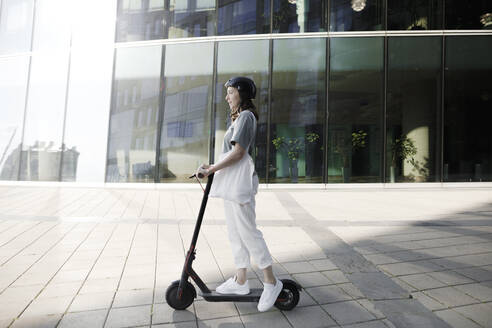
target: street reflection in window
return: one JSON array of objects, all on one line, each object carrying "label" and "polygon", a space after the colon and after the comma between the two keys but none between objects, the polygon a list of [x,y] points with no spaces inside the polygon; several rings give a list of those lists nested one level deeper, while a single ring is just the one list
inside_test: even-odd
[{"label": "street reflection in window", "polygon": [[165,53],[164,94],[164,106],[161,137],[160,142],[159,171],[159,178],[161,182],[190,182],[188,177],[195,172],[196,168],[203,163],[208,163],[209,155],[210,127],[210,118],[212,97],[213,43],[196,43],[198,44],[170,45],[166,46]]},{"label": "street reflection in window", "polygon": [[151,47],[127,48],[117,49],[116,58],[109,135],[109,144],[107,160],[106,182],[154,182],[156,151],[157,123],[159,104],[160,80],[162,46],[153,46]]},{"label": "street reflection in window", "polygon": [[325,98],[326,80],[325,76],[326,60],[326,39],[296,39],[274,40],[273,46],[272,109],[270,131],[270,139],[269,182],[321,182],[323,175],[323,148],[325,109]]},{"label": "street reflection in window", "polygon": [[387,129],[386,182],[429,182],[439,181],[438,172],[439,145],[437,142],[439,138],[440,114],[441,100],[441,45],[442,41],[440,37],[390,37],[388,43],[389,51],[388,66],[387,108]]},{"label": "street reflection in window", "polygon": [[327,182],[332,183],[363,182],[381,182],[381,121],[383,101],[382,97],[383,77],[383,39],[379,37],[375,38],[332,38],[330,44],[330,68],[328,142],[327,146],[328,156],[328,169]]}]

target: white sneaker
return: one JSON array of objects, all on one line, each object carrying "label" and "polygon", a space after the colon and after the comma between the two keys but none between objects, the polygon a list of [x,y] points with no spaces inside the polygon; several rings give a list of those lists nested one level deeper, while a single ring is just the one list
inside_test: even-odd
[{"label": "white sneaker", "polygon": [[231,294],[246,295],[250,293],[250,290],[248,280],[242,285],[236,282],[236,277],[231,277],[225,282],[218,286],[215,291],[220,294]]},{"label": "white sneaker", "polygon": [[275,285],[267,283],[264,283],[264,289],[261,295],[258,305],[258,309],[260,312],[264,312],[270,309],[275,303],[279,295],[283,288],[283,283],[278,279],[276,279],[276,283]]}]

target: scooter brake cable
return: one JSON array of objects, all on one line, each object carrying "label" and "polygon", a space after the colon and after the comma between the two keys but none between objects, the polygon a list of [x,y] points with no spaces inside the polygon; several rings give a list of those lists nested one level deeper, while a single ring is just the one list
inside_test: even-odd
[{"label": "scooter brake cable", "polygon": [[202,185],[200,181],[196,175],[194,176],[197,181],[199,182],[200,186],[204,193],[205,191],[205,190]]}]

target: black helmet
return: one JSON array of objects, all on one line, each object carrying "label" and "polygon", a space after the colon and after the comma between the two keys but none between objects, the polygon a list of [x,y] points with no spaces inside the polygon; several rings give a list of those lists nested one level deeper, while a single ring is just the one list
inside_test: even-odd
[{"label": "black helmet", "polygon": [[233,77],[226,82],[224,86],[227,88],[228,87],[233,87],[237,89],[238,89],[242,98],[250,99],[254,99],[256,96],[256,87],[254,82],[252,79],[245,77]]}]

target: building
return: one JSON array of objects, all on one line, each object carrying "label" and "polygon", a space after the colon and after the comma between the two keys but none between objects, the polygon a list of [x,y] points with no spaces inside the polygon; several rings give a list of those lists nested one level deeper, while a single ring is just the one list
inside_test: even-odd
[{"label": "building", "polygon": [[263,183],[368,183],[492,181],[492,1],[424,0],[97,0],[0,0],[0,180],[66,181],[86,183],[119,182],[171,183],[188,181],[187,177],[202,163],[213,162],[218,156],[228,119],[224,84],[231,76],[244,75],[254,79],[259,89],[255,103],[260,115],[255,148],[256,169]]}]

